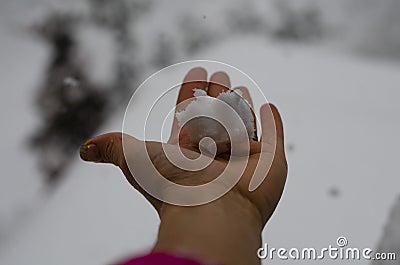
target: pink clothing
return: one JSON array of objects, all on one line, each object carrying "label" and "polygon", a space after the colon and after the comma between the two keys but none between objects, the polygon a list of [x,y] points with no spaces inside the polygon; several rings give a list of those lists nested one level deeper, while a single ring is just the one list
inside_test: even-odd
[{"label": "pink clothing", "polygon": [[200,262],[190,258],[184,257],[175,256],[170,254],[164,253],[151,253],[146,255],[138,257],[133,258],[124,262],[115,265],[208,265]]}]

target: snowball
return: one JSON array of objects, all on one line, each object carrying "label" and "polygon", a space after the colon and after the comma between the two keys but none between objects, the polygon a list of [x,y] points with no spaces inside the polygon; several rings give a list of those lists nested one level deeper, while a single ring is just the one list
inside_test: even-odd
[{"label": "snowball", "polygon": [[[202,139],[206,137],[212,138],[217,146],[217,154],[225,152],[229,150],[230,143],[230,137],[232,137],[236,137],[243,131],[234,128],[240,128],[241,124],[232,124],[233,118],[228,116],[233,114],[229,112],[225,114],[225,119],[221,119],[230,121],[233,129],[229,136],[226,130],[219,122],[212,118],[216,113],[221,111],[221,102],[215,100],[215,98],[208,96],[206,91],[199,89],[194,89],[194,98],[187,106],[184,110],[176,113],[177,122],[181,128],[183,125],[192,143],[199,144]],[[242,96],[242,92],[239,90],[230,90],[225,92],[221,92],[217,98],[227,104],[240,116],[242,124],[244,124],[249,139],[254,138],[254,118],[249,104]],[[209,143],[201,147],[206,150],[213,149]],[[200,115],[204,115],[209,117],[195,117]],[[197,118],[189,120],[192,116]],[[185,123],[188,119],[189,121]]]}]

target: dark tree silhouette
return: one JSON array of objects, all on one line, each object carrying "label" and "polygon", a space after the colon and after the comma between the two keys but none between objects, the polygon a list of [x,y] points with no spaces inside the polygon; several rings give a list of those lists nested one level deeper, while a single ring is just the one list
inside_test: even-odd
[{"label": "dark tree silhouette", "polygon": [[173,43],[165,34],[161,34],[157,36],[157,46],[156,46],[154,54],[152,58],[152,62],[151,63],[156,66],[162,68],[167,66],[173,63],[175,57],[176,59],[176,54],[174,48]]},{"label": "dark tree silhouette", "polygon": [[[91,11],[88,17],[79,17],[69,14],[54,13],[49,15],[39,26],[35,27],[35,32],[50,46],[51,54],[42,84],[40,88],[36,102],[42,119],[42,125],[34,134],[31,139],[31,145],[39,154],[39,163],[46,176],[47,183],[51,186],[58,182],[84,140],[92,136],[115,110],[129,99],[128,94],[133,91],[137,77],[137,70],[140,63],[135,60],[135,43],[133,38],[132,23],[144,12],[148,9],[151,1],[137,0],[88,0]],[[116,53],[116,58],[113,81],[111,85],[101,87],[91,82],[85,69],[84,62],[79,56],[80,48],[75,36],[80,23],[90,23],[106,29],[114,38],[116,49],[110,52]]]},{"label": "dark tree silhouette", "polygon": [[279,39],[292,40],[307,40],[314,39],[322,37],[322,34],[324,30],[323,23],[322,19],[320,15],[320,11],[316,5],[310,5],[303,8],[299,10],[296,10],[288,4],[288,2],[284,0],[279,0],[274,2],[278,13],[280,16],[280,22],[277,28],[274,30],[273,35]]},{"label": "dark tree silhouette", "polygon": [[39,91],[36,103],[42,118],[42,124],[31,140],[32,147],[39,152],[39,158],[40,166],[46,175],[47,182],[51,184],[57,182],[81,143],[85,139],[94,133],[104,121],[106,114],[108,93],[104,92],[105,88],[100,88],[91,84],[83,67],[83,63],[77,56],[77,44],[74,36],[77,18],[73,16],[64,14],[53,14],[45,19],[44,23],[36,28],[36,32],[48,43],[51,49],[51,56],[46,71],[44,80]]},{"label": "dark tree silhouette", "polygon": [[108,29],[114,38],[116,45],[116,54],[117,60],[114,75],[114,80],[113,85],[115,105],[118,105],[127,100],[126,94],[132,89],[132,85],[137,78],[137,71],[140,63],[135,58],[135,42],[133,36],[132,24],[145,12],[150,8],[151,1],[147,0],[115,0],[111,1],[107,0],[88,0],[91,8],[91,20],[101,27]]}]

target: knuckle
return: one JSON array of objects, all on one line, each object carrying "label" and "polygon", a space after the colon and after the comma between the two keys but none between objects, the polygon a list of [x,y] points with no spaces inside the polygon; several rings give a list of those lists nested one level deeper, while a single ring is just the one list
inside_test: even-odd
[{"label": "knuckle", "polygon": [[121,141],[121,136],[119,135],[115,135],[111,137],[110,136],[109,142],[108,140],[105,146],[104,158],[105,160],[114,164],[118,166],[120,165],[118,150],[118,147]]}]

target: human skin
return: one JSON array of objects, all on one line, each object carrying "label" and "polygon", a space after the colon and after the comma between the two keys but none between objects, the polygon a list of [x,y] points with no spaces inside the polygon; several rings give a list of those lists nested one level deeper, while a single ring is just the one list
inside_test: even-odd
[{"label": "human skin", "polygon": [[[264,104],[260,110],[262,132],[260,141],[251,140],[247,166],[238,183],[222,197],[209,203],[198,206],[178,206],[169,204],[156,199],[144,191],[131,174],[122,148],[122,137],[126,137],[129,148],[134,149],[141,140],[118,132],[105,134],[86,141],[82,147],[80,152],[82,160],[103,163],[112,163],[120,168],[131,185],[136,189],[148,200],[158,213],[160,220],[158,236],[153,251],[158,251],[188,255],[203,261],[212,261],[227,265],[254,265],[261,263],[256,254],[262,243],[261,234],[264,227],[272,215],[281,197],[285,185],[288,167],[285,157],[283,127],[277,108],[271,104]],[[178,168],[167,160],[160,142],[146,142],[148,153],[155,167],[164,177],[173,182],[185,185],[196,185],[206,183],[219,175],[225,168],[229,160],[229,154],[219,154],[207,168],[196,172],[186,171]],[[220,92],[230,89],[231,84],[228,75],[223,72],[215,72],[207,82],[207,72],[202,68],[192,68],[185,77],[178,96],[177,105],[186,100],[193,98],[193,88],[198,88],[207,91],[208,95],[214,97],[218,96]],[[171,136],[167,144],[180,148],[186,157],[195,157],[199,155],[198,147],[191,141],[184,128],[180,129],[175,118],[172,128]],[[273,158],[271,166],[259,187],[253,191],[249,191],[249,184],[258,163],[269,162],[261,160],[267,155],[273,153]],[[248,91],[245,87],[236,87],[243,92],[243,96],[252,107],[252,101]]]}]

